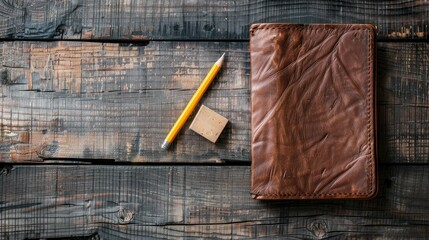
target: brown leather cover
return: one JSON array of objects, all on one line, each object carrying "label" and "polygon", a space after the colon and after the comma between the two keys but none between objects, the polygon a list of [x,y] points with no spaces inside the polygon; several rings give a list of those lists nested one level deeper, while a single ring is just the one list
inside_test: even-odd
[{"label": "brown leather cover", "polygon": [[371,198],[377,193],[376,163],[376,143],[375,56],[375,31],[373,26],[360,24],[342,25],[262,24],[253,24],[250,31],[251,75],[252,138],[251,143],[252,167],[252,181],[251,192],[254,199],[326,199],[349,198]]}]

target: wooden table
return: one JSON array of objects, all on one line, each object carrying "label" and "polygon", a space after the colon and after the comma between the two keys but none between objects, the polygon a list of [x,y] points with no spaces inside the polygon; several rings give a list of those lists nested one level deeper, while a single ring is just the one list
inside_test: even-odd
[{"label": "wooden table", "polygon": [[[199,0],[126,0],[66,0],[58,1],[38,0],[0,1],[0,86],[1,90],[0,187],[0,239],[100,239],[183,238],[217,238],[318,239],[329,237],[337,239],[394,238],[429,238],[429,52],[428,40],[429,4],[425,1],[397,1],[377,3],[349,0],[338,2],[323,0],[299,1],[223,0],[215,1]],[[380,190],[376,199],[365,201],[258,201],[250,199],[250,143],[248,26],[256,22],[336,23],[372,23],[378,27],[378,45],[379,173]],[[223,52],[227,53],[226,64],[201,102],[228,118],[230,122],[217,144],[213,144],[188,129],[190,120],[169,151],[161,151],[160,144],[184,106],[212,64]]]}]

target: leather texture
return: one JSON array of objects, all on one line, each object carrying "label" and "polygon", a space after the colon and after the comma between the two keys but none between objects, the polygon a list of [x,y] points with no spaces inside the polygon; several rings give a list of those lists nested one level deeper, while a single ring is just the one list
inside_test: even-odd
[{"label": "leather texture", "polygon": [[254,24],[250,28],[252,133],[251,147],[252,163],[252,180],[251,193],[254,199],[316,199],[371,198],[377,193],[376,160],[377,152],[376,145],[375,66],[375,28],[371,25],[358,24],[342,25],[328,25],[276,24]]}]

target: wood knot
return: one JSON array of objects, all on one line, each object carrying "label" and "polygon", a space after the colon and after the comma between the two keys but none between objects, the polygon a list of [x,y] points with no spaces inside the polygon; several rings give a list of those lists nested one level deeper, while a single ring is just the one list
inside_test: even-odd
[{"label": "wood knot", "polygon": [[0,84],[3,85],[12,85],[16,83],[16,80],[12,80],[11,77],[11,73],[7,69],[3,69],[0,73]]},{"label": "wood knot", "polygon": [[317,239],[321,239],[327,236],[327,225],[324,221],[320,220],[316,220],[312,222],[311,222],[309,226],[307,228]]},{"label": "wood knot", "polygon": [[100,240],[101,239],[99,234],[97,232],[89,236],[88,240]]},{"label": "wood knot", "polygon": [[65,34],[66,34],[67,28],[65,24],[60,24],[55,30],[55,36],[60,36],[62,39]]},{"label": "wood knot", "polygon": [[120,223],[128,223],[132,220],[135,213],[131,210],[126,208],[122,208],[122,206],[118,211],[117,216],[118,218]]},{"label": "wood knot", "polygon": [[6,165],[0,165],[0,175],[8,175],[12,170],[12,165],[4,164]]},{"label": "wood knot", "polygon": [[210,32],[214,30],[215,28],[215,26],[210,24],[205,24],[203,28],[204,30]]},{"label": "wood knot", "polygon": [[54,140],[51,144],[44,143],[42,144],[37,152],[37,156],[41,158],[48,158],[54,156],[57,152],[59,148],[58,142]]}]

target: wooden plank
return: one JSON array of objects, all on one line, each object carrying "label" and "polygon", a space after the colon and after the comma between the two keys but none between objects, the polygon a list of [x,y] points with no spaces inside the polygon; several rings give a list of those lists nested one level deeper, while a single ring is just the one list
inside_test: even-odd
[{"label": "wooden plank", "polygon": [[[0,160],[4,162],[42,161],[47,158],[113,159],[117,161],[146,162],[197,162],[250,161],[250,146],[249,67],[248,42],[151,42],[148,46],[126,45],[111,43],[53,42],[0,42],[1,103],[0,120],[1,125]],[[378,52],[379,116],[379,131],[380,161],[385,162],[428,163],[429,155],[428,110],[429,45],[423,43],[380,43]],[[191,118],[169,151],[161,151],[160,144],[213,62],[224,52],[228,52],[226,62],[219,76],[206,94],[203,103],[231,120],[217,142],[213,144],[188,129]]]},{"label": "wooden plank", "polygon": [[[1,114],[0,118],[2,129],[0,148],[0,159],[5,162],[40,161],[45,158],[69,158],[114,159],[118,161],[144,162],[151,161],[204,161],[219,162],[223,159],[234,160],[249,160],[249,91],[248,82],[249,66],[247,48],[247,43],[208,43],[154,42],[145,47],[141,46],[113,44],[70,42],[3,42],[0,48],[3,82],[1,86]],[[215,145],[188,129],[191,121],[187,123],[169,151],[162,151],[160,146],[171,127],[212,65],[224,51],[228,51],[227,62],[202,100],[204,104],[231,120]]]},{"label": "wooden plank", "polygon": [[425,238],[429,232],[429,210],[428,203],[429,166],[390,166],[380,166],[380,193],[375,199],[364,201],[284,201],[264,202],[251,199],[249,194],[250,184],[250,167],[245,166],[18,166],[2,170],[0,177],[0,229],[2,239],[38,239],[97,235],[103,239],[139,239],[143,237],[173,238],[184,237],[231,239],[242,238],[301,238],[310,239],[326,237],[343,238],[364,238],[368,237],[389,238]]},{"label": "wooden plank", "polygon": [[381,161],[409,163],[428,163],[429,159],[429,130],[427,127],[429,123],[429,44],[390,44],[384,43],[379,45],[378,58],[378,82],[379,138],[379,145]]},{"label": "wooden plank", "polygon": [[300,0],[284,1],[247,0],[236,1],[222,0],[216,1],[202,0],[198,1],[190,0],[148,0],[144,1],[132,0],[125,1],[113,0],[106,1],[96,0],[89,1],[77,0],[50,1],[46,0],[36,0],[32,1],[0,1],[0,37],[11,39],[33,39],[37,38],[58,39],[164,39],[210,39],[248,39],[248,28],[251,23],[264,22],[323,23],[373,23],[379,28],[378,37],[382,39],[428,39],[428,28],[429,10],[427,1],[404,1],[400,0],[385,2],[354,1],[350,0],[334,2],[326,0],[298,1]]}]

